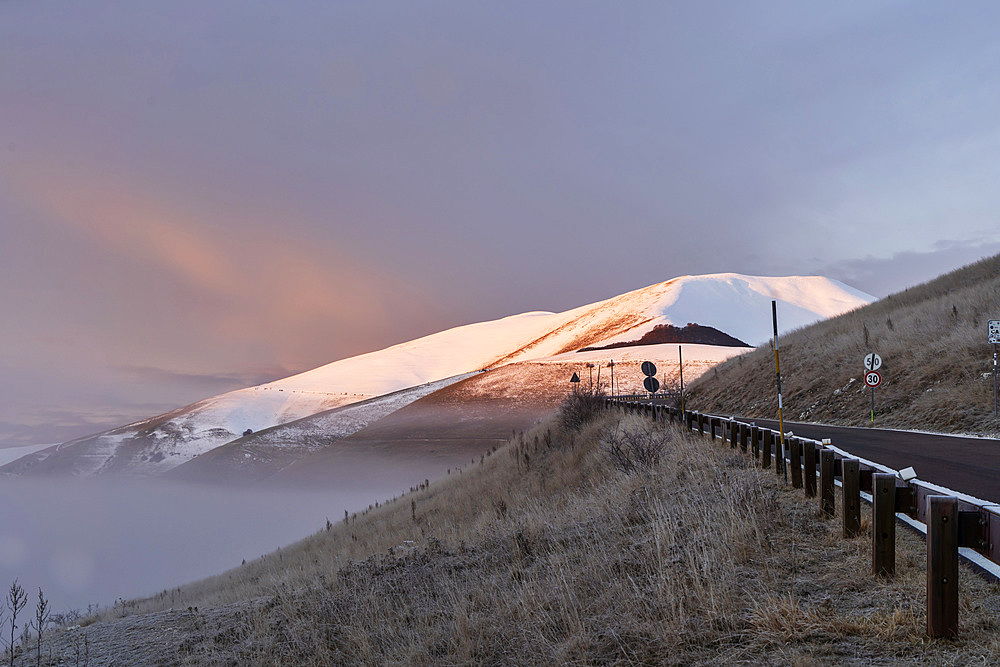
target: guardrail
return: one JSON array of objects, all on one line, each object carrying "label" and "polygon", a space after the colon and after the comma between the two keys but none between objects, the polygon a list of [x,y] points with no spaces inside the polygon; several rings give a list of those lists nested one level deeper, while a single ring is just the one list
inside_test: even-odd
[{"label": "guardrail", "polygon": [[842,491],[844,537],[855,537],[861,533],[860,504],[862,499],[872,504],[872,570],[875,575],[893,577],[895,570],[895,520],[902,521],[927,536],[927,633],[933,637],[956,637],[958,632],[958,565],[960,556],[982,571],[1000,579],[1000,505],[916,479],[903,479],[899,472],[888,467],[853,455],[835,446],[828,440],[819,441],[786,434],[787,457],[781,457],[779,432],[733,418],[680,410],[674,406],[652,403],[647,395],[607,398],[605,404],[648,415],[655,421],[679,422],[702,435],[728,443],[730,447],[751,454],[765,469],[773,466],[780,475],[787,465],[793,487],[802,488],[806,497],[818,497],[821,511],[829,517],[835,516],[836,500],[835,487],[839,485]]}]

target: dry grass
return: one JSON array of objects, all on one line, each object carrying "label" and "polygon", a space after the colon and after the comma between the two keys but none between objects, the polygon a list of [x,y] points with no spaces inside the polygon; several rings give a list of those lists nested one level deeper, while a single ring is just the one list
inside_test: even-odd
[{"label": "dry grass", "polygon": [[[1000,652],[995,614],[1000,604],[1000,589],[966,572],[962,576],[962,639],[951,642],[927,640],[924,635],[924,569],[922,540],[899,530],[898,577],[888,582],[871,577],[869,539],[841,540],[839,521],[820,519],[816,506],[732,449],[611,411],[577,430],[562,432],[551,423],[520,437],[474,467],[336,526],[268,558],[175,593],[187,605],[211,606],[227,598],[255,599],[229,631],[187,642],[185,651],[191,663],[244,664],[547,664],[636,663],[649,664],[984,663]],[[624,473],[609,461],[606,448],[615,433],[652,434],[662,445],[658,462]]]},{"label": "dry grass", "polygon": [[[988,319],[1000,319],[1000,256],[985,259],[917,287],[890,296],[871,305],[783,336],[780,341],[785,411],[786,418],[849,425],[869,424],[870,394],[864,383],[862,357],[871,350],[883,356],[883,385],[876,390],[877,426],[1000,435],[1000,422],[993,417],[992,375],[992,348],[986,343]],[[773,416],[776,412],[773,355],[769,345],[719,365],[691,385],[688,395],[689,405],[700,410],[723,410],[752,417]]]}]

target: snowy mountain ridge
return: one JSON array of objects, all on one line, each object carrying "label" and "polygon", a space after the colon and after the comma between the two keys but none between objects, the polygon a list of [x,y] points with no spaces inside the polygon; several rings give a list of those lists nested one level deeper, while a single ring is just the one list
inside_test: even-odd
[{"label": "snowy mountain ridge", "polygon": [[770,338],[770,301],[776,298],[783,332],[840,314],[875,300],[872,296],[821,276],[761,277],[722,273],[699,276],[683,276],[560,313],[534,311],[453,328],[376,351],[340,360],[280,380],[211,397],[172,412],[34,453],[0,468],[1,473],[20,474],[34,470],[88,475],[115,472],[130,474],[159,474],[240,437],[248,428],[254,432],[391,392],[438,382],[514,362],[556,358],[565,361],[581,348],[637,339],[660,323],[681,326],[691,322],[713,327],[754,345]]}]

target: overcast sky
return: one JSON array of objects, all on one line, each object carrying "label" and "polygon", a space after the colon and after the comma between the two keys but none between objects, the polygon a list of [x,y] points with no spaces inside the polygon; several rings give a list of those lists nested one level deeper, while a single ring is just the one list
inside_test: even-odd
[{"label": "overcast sky", "polygon": [[563,310],[680,275],[730,271],[761,275],[826,274],[879,297],[1000,250],[1000,169],[1000,6],[992,2],[465,2],[184,2],[0,0],[0,444],[56,441],[117,425],[212,395],[459,325],[529,310]]}]

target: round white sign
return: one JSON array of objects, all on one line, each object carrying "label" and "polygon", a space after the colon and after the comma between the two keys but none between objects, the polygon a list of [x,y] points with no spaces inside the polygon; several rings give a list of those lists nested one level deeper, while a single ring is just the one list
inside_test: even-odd
[{"label": "round white sign", "polygon": [[864,357],[864,366],[867,371],[876,371],[882,366],[882,358],[877,353],[870,353]]},{"label": "round white sign", "polygon": [[880,385],[881,381],[881,375],[876,371],[868,371],[865,376],[865,382],[867,386],[874,388]]}]

